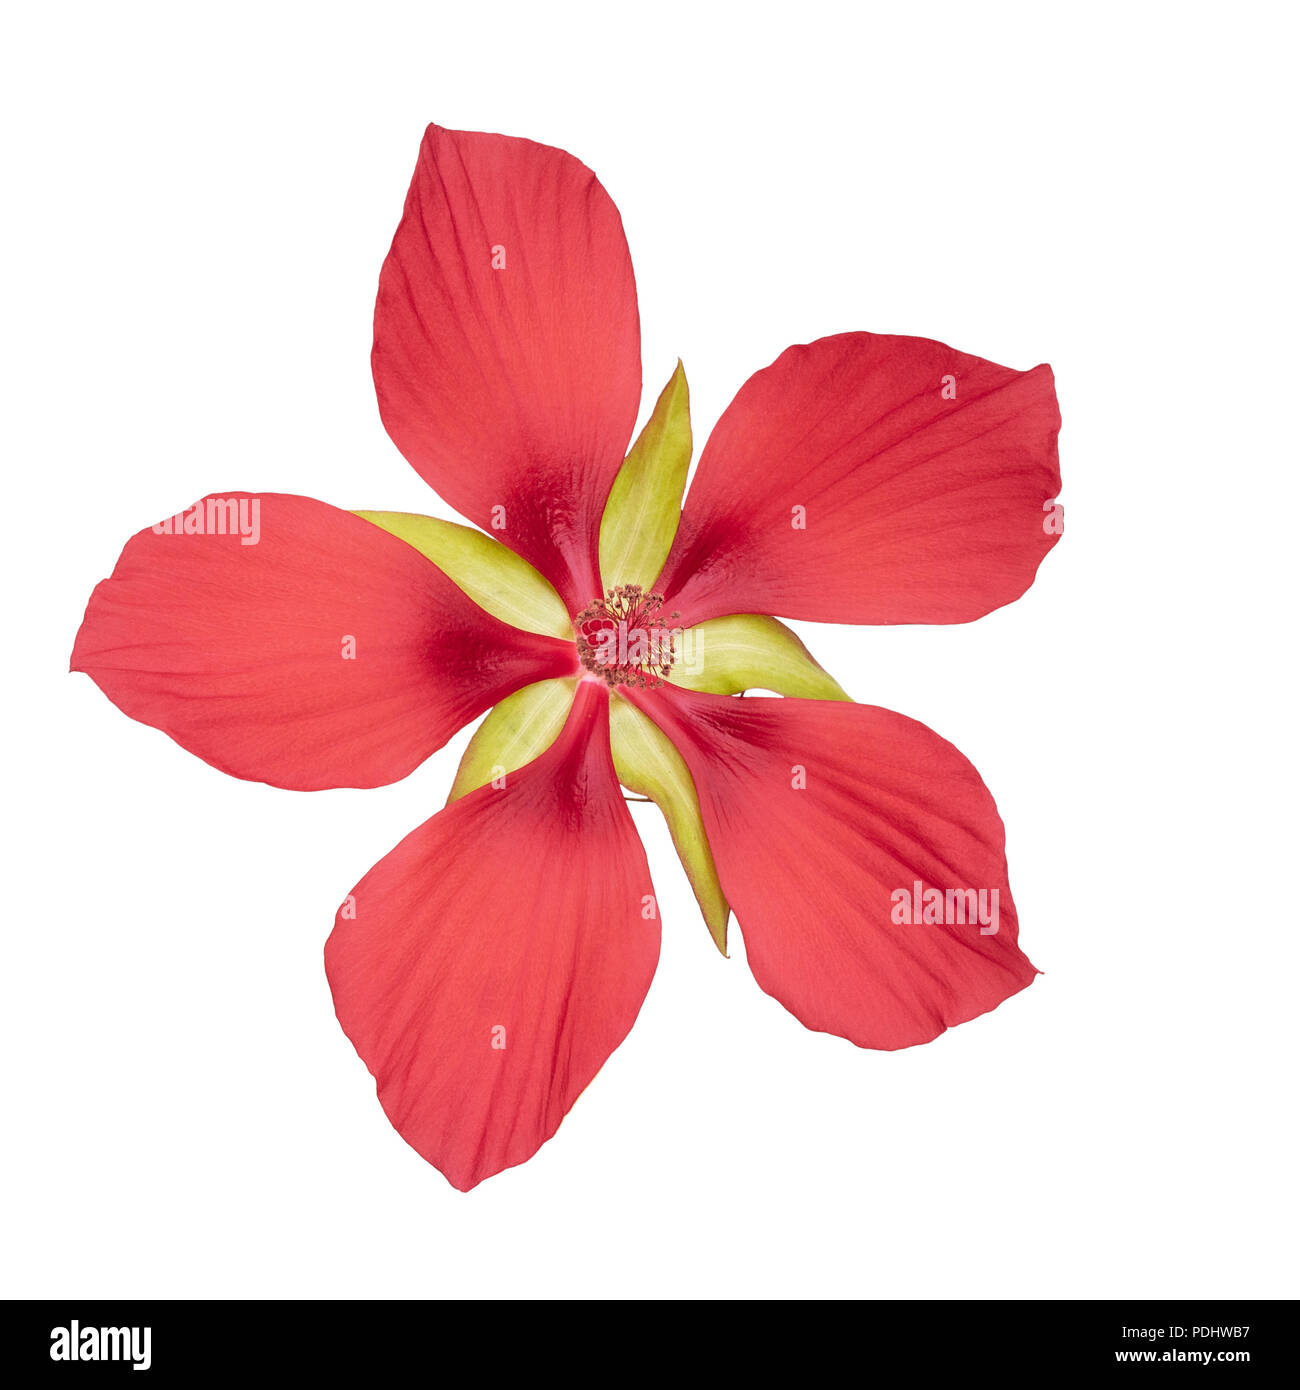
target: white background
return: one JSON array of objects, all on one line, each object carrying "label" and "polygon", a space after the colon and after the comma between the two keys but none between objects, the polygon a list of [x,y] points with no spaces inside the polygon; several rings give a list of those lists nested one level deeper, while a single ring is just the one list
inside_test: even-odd
[{"label": "white background", "polygon": [[[1292,80],[1281,5],[824,5],[792,5],[48,5],[10,13],[3,44],[6,795],[3,979],[3,1293],[24,1296],[1295,1296],[1293,1022],[1296,998],[1294,807],[1294,155],[1282,93]],[[332,1011],[320,953],[342,893],[444,799],[465,735],[396,787],[299,795],[226,778],[114,708],[66,663],[86,599],[132,532],[214,490],[300,491],[340,505],[446,513],[383,434],[367,367],[374,288],[427,121],[555,143],[593,166],[622,211],[639,281],[647,403],[683,356],[700,441],[742,381],[789,344],[852,328],[926,335],[1021,369],[1050,360],[1060,389],[1067,531],[1025,599],[965,628],[800,629],[854,696],[919,717],[970,755],[999,800],[1026,950],[1045,973],[1025,994],[926,1047],[880,1055],[804,1029],[752,983],[737,932],[730,962],[711,946],[654,807],[637,806],[665,916],[662,965],[636,1028],[535,1159],[462,1196],[395,1135]]]}]

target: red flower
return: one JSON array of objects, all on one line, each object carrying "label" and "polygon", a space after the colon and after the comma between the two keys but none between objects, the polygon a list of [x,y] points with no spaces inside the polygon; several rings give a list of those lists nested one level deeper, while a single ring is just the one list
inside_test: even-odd
[{"label": "red flower", "polygon": [[[346,897],[325,952],[339,1020],[377,1080],[380,1100],[400,1134],[462,1190],[531,1156],[632,1026],[657,964],[660,924],[649,873],[619,782],[660,803],[718,945],[734,909],[757,982],[808,1026],[885,1050],[927,1041],[1026,987],[1036,972],[1019,950],[998,811],[972,765],[920,723],[850,701],[775,616],[845,623],[967,622],[1020,596],[1058,536],[1057,410],[1050,369],[1016,372],[928,340],[850,333],[791,348],[745,384],[712,433],[678,517],[691,444],[680,366],[625,463],[641,391],[638,313],[632,269],[618,213],[591,172],[564,152],[520,140],[430,128],[379,285],[372,364],[383,421],[405,458],[481,532],[422,517],[344,511],[307,498],[270,494],[215,497],[134,537],[92,597],[71,660],[122,709],[228,773],[293,789],[381,785],[402,778],[472,718],[496,705],[467,750],[449,803],[376,865]],[[750,687],[788,698],[738,699]]]}]

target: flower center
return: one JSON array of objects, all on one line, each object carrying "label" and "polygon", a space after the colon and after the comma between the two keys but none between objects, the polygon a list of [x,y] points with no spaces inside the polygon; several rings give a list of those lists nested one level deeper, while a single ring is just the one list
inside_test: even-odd
[{"label": "flower center", "polygon": [[675,663],[674,631],[659,620],[663,596],[645,593],[639,585],[624,585],[609,590],[604,598],[592,601],[573,619],[580,662],[587,671],[605,680],[610,686],[626,685],[643,689],[659,686]]}]

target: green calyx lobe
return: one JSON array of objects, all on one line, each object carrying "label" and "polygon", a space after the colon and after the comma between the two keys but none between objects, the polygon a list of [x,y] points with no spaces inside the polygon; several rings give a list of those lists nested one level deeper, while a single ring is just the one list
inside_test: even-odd
[{"label": "green calyx lobe", "polygon": [[577,686],[577,678],[558,678],[535,683],[524,687],[502,700],[490,711],[472,737],[463,756],[448,798],[448,805],[489,782],[502,790],[508,783],[509,775],[535,760],[553,744],[562,730],[573,702]]},{"label": "green calyx lobe", "polygon": [[472,527],[416,514],[365,510],[354,513],[403,540],[424,555],[479,606],[501,620],[523,630],[571,640],[574,634],[565,605],[549,582],[523,558],[497,540]]},{"label": "green calyx lobe", "polygon": [[753,614],[736,614],[708,620],[682,631],[677,642],[677,661],[666,679],[686,690],[731,696],[752,689],[765,689],[787,697],[844,701],[852,699],[817,661],[796,634],[776,618]]},{"label": "green calyx lobe", "polygon": [[651,592],[666,560],[678,528],[683,494],[692,452],[692,436],[689,409],[689,391],[681,360],[661,393],[651,415],[615,478],[602,518],[599,540],[599,557],[602,581],[607,590],[629,585]]},{"label": "green calyx lobe", "polygon": [[730,909],[722,890],[702,819],[697,791],[687,766],[670,740],[653,722],[622,697],[614,697],[610,704],[610,729],[611,749],[616,775],[626,788],[655,802],[662,813],[714,942],[725,957]]}]

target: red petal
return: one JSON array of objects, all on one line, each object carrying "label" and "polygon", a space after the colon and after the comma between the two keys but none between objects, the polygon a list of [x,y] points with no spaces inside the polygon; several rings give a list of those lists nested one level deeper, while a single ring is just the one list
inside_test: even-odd
[{"label": "red petal", "polygon": [[[894,1049],[931,1040],[945,1029],[984,1013],[1031,982],[1036,972],[1017,947],[1017,919],[1007,880],[1003,827],[991,796],[968,760],[923,725],[882,708],[837,702],[699,695],[664,687],[650,695],[634,693],[632,699],[673,738],[692,772],[721,884],[743,932],[749,964],[760,986],[812,1029],[838,1034],[863,1047]],[[981,922],[900,925],[893,920],[898,889],[912,898],[917,881],[924,890],[975,889],[996,932],[985,933]]]},{"label": "red petal", "polygon": [[[468,721],[523,684],[577,669],[572,644],[516,630],[484,612],[438,569],[411,547],[366,520],[312,499],[292,495],[232,493],[197,504],[207,534],[162,534],[147,528],[128,541],[111,577],[96,586],[75,643],[71,669],[87,673],[125,714],[160,729],[221,771],[291,789],[382,785],[404,777]],[[221,506],[209,512],[207,502],[243,505],[245,528],[257,538],[247,545]],[[224,531],[210,529],[209,517],[222,520]]]},{"label": "red petal", "polygon": [[926,339],[850,333],[791,348],[743,386],[709,438],[688,496],[676,542],[657,587],[688,624],[732,612],[756,612],[800,619],[877,624],[966,622],[1017,598],[1030,585],[1041,560],[1058,538],[1043,505],[1060,490],[1056,440],[1060,422],[1050,367],[1019,373]]},{"label": "red petal", "polygon": [[369,872],[342,906],[326,948],[326,966],[339,1021],[377,1081],[381,1104],[403,1138],[462,1191],[530,1157],[556,1130],[569,1108],[633,1025],[658,961],[659,927],[645,856],[615,780],[608,741],[608,697],[603,687],[583,682],[565,730],[541,758],[508,777],[502,789],[486,785],[434,815]]},{"label": "red petal", "polygon": [[641,387],[639,324],[632,268],[618,211],[591,171],[563,151],[524,140],[428,127],[403,215],[379,281],[372,362],[381,415],[394,442],[419,473],[457,510],[533,562],[575,610],[600,594],[595,556],[602,509],[635,423]]}]

